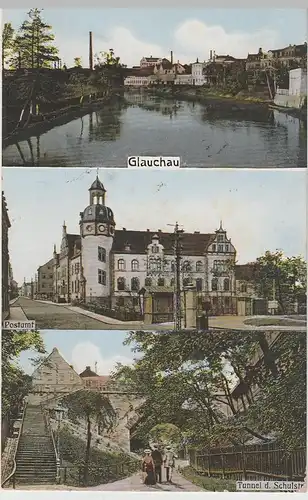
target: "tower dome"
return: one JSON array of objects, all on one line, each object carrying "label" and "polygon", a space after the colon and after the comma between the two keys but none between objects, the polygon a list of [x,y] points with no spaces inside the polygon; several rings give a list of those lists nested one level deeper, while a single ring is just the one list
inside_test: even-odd
[{"label": "tower dome", "polygon": [[90,204],[86,207],[84,211],[80,213],[82,223],[83,222],[94,222],[107,223],[115,226],[114,216],[113,212],[110,208],[105,205],[105,195],[106,191],[102,183],[97,176],[95,180],[92,184],[89,189],[89,198]]}]

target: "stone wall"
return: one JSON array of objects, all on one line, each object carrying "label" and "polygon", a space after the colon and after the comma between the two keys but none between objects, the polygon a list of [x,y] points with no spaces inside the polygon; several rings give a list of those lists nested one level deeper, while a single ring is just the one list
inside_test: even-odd
[{"label": "stone wall", "polygon": [[304,104],[305,99],[306,97],[302,95],[288,95],[276,94],[274,100],[275,105],[283,107],[290,108],[300,109]]}]

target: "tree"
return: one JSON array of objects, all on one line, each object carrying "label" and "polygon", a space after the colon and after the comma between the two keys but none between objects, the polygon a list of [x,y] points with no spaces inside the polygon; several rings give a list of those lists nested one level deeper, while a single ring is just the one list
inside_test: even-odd
[{"label": "tree", "polygon": [[97,391],[81,390],[69,395],[63,399],[63,405],[67,407],[69,412],[68,415],[73,421],[77,421],[80,419],[85,419],[87,426],[87,439],[84,463],[84,484],[88,485],[90,454],[91,450],[92,428],[93,424],[96,423],[100,429],[104,428],[110,431],[113,427],[116,418],[116,414],[109,400]]},{"label": "tree", "polygon": [[3,28],[2,35],[2,67],[4,68],[6,62],[8,62],[8,59],[12,57],[14,49],[14,41],[15,31],[13,28],[11,23],[5,23]]},{"label": "tree", "polygon": [[[305,334],[299,334],[296,340],[288,333],[280,334],[273,345],[269,343],[270,336],[262,332],[244,332],[240,335],[234,331],[208,332],[206,336],[200,336],[199,332],[185,332],[173,333],[131,332],[125,343],[136,345],[134,351],[142,353],[142,357],[131,367],[120,367],[115,376],[119,384],[144,394],[145,402],[139,410],[141,416],[136,433],[136,437],[145,438],[156,424],[175,424],[190,443],[197,447],[237,444],[241,446],[251,438],[257,438],[263,442],[269,441],[267,433],[273,433],[284,446],[291,447],[303,441],[304,437],[305,399],[303,395],[305,384],[296,388],[295,381],[297,376],[301,382],[305,376],[305,355],[306,341]],[[286,387],[292,388],[292,397],[288,398]],[[299,397],[295,413],[292,406]],[[303,361],[300,365],[297,364],[299,355]],[[281,415],[276,422],[275,417],[277,412]],[[292,424],[289,430],[287,425],[289,419]],[[258,386],[258,392],[251,389]],[[238,406],[236,400],[243,404]]]},{"label": "tree", "polygon": [[24,373],[17,365],[16,361],[22,352],[32,349],[42,354],[46,352],[40,332],[36,331],[15,331],[2,330],[2,397],[1,401],[2,405],[2,418],[6,417],[11,418],[16,417],[22,403],[24,396],[28,394],[31,386],[31,378]]},{"label": "tree", "polygon": [[267,251],[264,255],[258,258],[255,264],[254,274],[254,278],[256,290],[259,296],[270,300],[277,299],[280,311],[284,314],[294,310],[293,304],[303,296],[306,292],[307,274],[307,268],[306,263],[301,256],[285,257],[282,251],[271,252]]},{"label": "tree", "polygon": [[82,61],[80,57],[75,57],[74,60],[74,67],[79,68],[83,67],[82,66]]},{"label": "tree", "polygon": [[15,58],[14,67],[33,68],[53,68],[53,62],[57,59],[58,49],[54,46],[53,42],[55,38],[51,31],[52,27],[43,21],[41,14],[43,11],[36,8],[30,10],[28,14],[29,19],[23,22],[19,30],[15,40],[15,48],[18,55],[17,59]]},{"label": "tree", "polygon": [[160,444],[164,446],[169,445],[174,446],[172,447],[177,448],[182,444],[183,437],[179,428],[173,424],[169,423],[164,423],[162,424],[158,424],[153,427],[149,433],[149,440],[155,443]]}]

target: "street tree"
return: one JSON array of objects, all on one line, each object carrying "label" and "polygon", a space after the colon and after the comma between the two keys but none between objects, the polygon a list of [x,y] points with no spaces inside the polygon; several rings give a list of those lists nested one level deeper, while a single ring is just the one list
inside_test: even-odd
[{"label": "street tree", "polygon": [[84,485],[88,484],[91,448],[92,432],[93,425],[97,425],[100,430],[104,429],[107,431],[111,431],[116,420],[116,413],[109,400],[98,391],[80,390],[69,395],[62,400],[63,404],[68,410],[68,415],[71,420],[77,422],[81,419],[86,420],[87,432],[87,439],[84,462]]},{"label": "street tree", "polygon": [[20,67],[25,68],[52,68],[55,60],[57,59],[58,50],[54,44],[55,35],[52,32],[52,26],[43,21],[42,14],[42,10],[35,8],[29,11],[28,15],[28,19],[23,22],[18,31],[15,41],[15,52],[17,53],[17,57],[15,57],[14,66],[16,68]]},{"label": "street tree", "polygon": [[292,304],[301,299],[306,293],[307,275],[307,264],[301,256],[286,257],[281,250],[274,252],[266,251],[264,255],[258,258],[254,267],[254,279],[256,290],[259,296],[270,300],[277,299],[280,311],[283,314],[287,313],[293,309]]}]

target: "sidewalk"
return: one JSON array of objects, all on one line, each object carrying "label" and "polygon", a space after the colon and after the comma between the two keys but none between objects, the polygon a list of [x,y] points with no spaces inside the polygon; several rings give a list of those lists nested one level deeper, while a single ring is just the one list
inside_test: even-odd
[{"label": "sidewalk", "polygon": [[8,320],[13,321],[28,321],[28,319],[26,315],[21,307],[15,306],[17,307],[11,307],[10,310],[10,314]]}]

